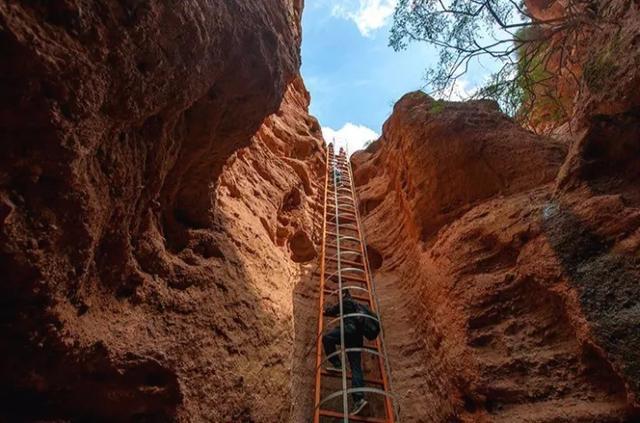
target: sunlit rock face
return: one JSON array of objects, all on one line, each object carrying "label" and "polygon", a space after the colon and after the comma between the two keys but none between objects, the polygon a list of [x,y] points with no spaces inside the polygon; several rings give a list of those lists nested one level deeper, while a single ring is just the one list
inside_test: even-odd
[{"label": "sunlit rock face", "polygon": [[285,421],[290,413],[291,365],[297,315],[292,300],[301,277],[299,265],[317,256],[312,221],[325,159],[318,123],[307,114],[309,96],[298,76],[301,0],[146,2],[61,2],[0,2],[0,92],[0,270],[3,274],[0,334],[0,421]]},{"label": "sunlit rock face", "polygon": [[438,102],[421,93],[411,93],[399,100],[379,139],[366,150],[354,154],[352,160],[368,244],[381,254],[382,265],[376,274],[395,388],[401,398],[400,409],[405,421],[441,421],[624,422],[638,417],[640,341],[637,329],[640,319],[640,210],[637,123],[631,119],[595,124],[568,144],[525,131],[488,102]]},{"label": "sunlit rock face", "polygon": [[[565,154],[565,148],[558,143],[535,135],[521,128],[500,112],[496,104],[489,101],[479,101],[460,103],[435,101],[420,91],[405,95],[397,104],[390,119],[385,123],[381,141],[371,149],[376,150],[356,173],[356,183],[361,185],[384,174],[387,191],[396,189],[407,194],[400,201],[415,224],[415,230],[420,239],[425,240],[432,236],[443,226],[461,215],[475,203],[498,194],[506,195],[535,187],[553,180]],[[362,208],[380,198],[378,184],[374,185],[372,196],[362,191]],[[359,153],[354,160],[359,165],[359,157],[367,153]]]}]

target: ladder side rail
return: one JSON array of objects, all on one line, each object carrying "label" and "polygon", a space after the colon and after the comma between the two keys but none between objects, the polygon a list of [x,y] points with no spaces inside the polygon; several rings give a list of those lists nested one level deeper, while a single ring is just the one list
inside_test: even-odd
[{"label": "ladder side rail", "polygon": [[[380,322],[381,320],[379,302],[372,279],[371,269],[366,250],[366,240],[365,233],[362,229],[360,213],[357,206],[355,211],[356,217],[356,223],[362,241],[360,245],[362,251],[362,255],[365,265],[366,271],[367,287],[370,289],[371,303],[378,315]],[[384,391],[391,392],[392,386],[391,373],[384,337],[383,326],[381,322],[380,327],[380,335],[376,341],[378,348],[382,353],[383,359],[379,355],[379,360],[382,372]],[[392,401],[392,396],[385,396],[387,416],[389,423],[400,422],[397,405],[397,401]],[[358,198],[354,187],[352,193],[354,204],[358,204]],[[348,170],[350,178],[353,181],[353,173],[351,163],[348,163]]]},{"label": "ladder side rail", "polygon": [[[330,159],[333,154],[333,150],[328,148],[326,156],[325,184],[324,191],[323,221],[321,254],[320,259],[320,281],[319,304],[319,310],[317,335],[316,344],[316,365],[320,366],[322,362],[322,334],[324,330],[323,325],[324,293],[324,285],[326,242],[327,211],[328,195],[329,169]],[[316,369],[315,380],[315,405],[319,404],[321,393],[321,372]],[[320,418],[319,407],[314,410],[314,423],[320,423]]]},{"label": "ladder side rail", "polygon": [[[338,273],[338,285],[340,292],[338,297],[339,301],[340,331],[341,356],[342,388],[343,386],[342,396],[344,423],[349,423],[348,410],[348,393],[346,365],[346,348],[344,326],[344,310],[342,284],[340,249],[340,214],[337,191],[335,191],[334,194],[335,209],[336,233],[336,246],[338,259],[337,263]],[[332,171],[334,182],[334,187],[337,187],[337,173]],[[319,409],[321,404],[317,404]]]},{"label": "ladder side rail", "polygon": [[[386,372],[386,357],[378,356],[377,364],[380,374],[382,375],[384,390],[389,391],[389,387]],[[389,400],[390,398],[388,395],[385,399],[385,412],[387,419],[390,423],[393,423],[394,419],[392,412],[392,405]],[[371,290],[371,281],[368,272],[364,272],[365,282],[367,286],[371,300],[370,304],[374,307],[374,311],[378,311],[373,300],[373,294]],[[361,239],[359,245],[362,257],[366,257],[366,249]],[[352,200],[355,205],[355,191],[352,186],[351,194]],[[378,349],[381,350],[380,338],[377,338],[375,342]],[[358,220],[357,209],[356,211],[356,225],[360,228],[360,223]],[[362,234],[361,229],[358,233]]]}]

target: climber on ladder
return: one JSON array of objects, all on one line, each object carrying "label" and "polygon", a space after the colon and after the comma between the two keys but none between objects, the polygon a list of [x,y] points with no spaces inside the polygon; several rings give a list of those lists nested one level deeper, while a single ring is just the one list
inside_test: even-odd
[{"label": "climber on ladder", "polygon": [[[351,296],[349,290],[345,290],[342,301],[343,315],[358,314],[362,316],[352,316],[344,318],[344,335],[346,348],[355,348],[362,349],[364,344],[364,336],[371,340],[376,338],[380,330],[377,315],[370,310],[366,306],[355,301]],[[337,372],[343,372],[342,365],[339,355],[330,356],[336,352],[336,347],[341,344],[340,326],[337,326],[324,335],[322,339],[325,353],[329,358],[331,364],[326,371]],[[352,388],[364,388],[364,382],[362,366],[362,352],[358,351],[347,351],[347,356],[351,370]],[[354,404],[350,413],[354,415],[359,414],[367,404],[363,392],[354,392],[352,396]],[[323,310],[326,316],[337,317],[340,313],[340,304],[338,303]],[[374,318],[368,318],[361,315],[368,315]]]},{"label": "climber on ladder", "polygon": [[[352,173],[345,149],[341,147],[338,155],[334,155],[335,141],[327,147],[324,197],[322,247],[319,266],[320,284],[318,329],[315,344],[316,349],[314,417],[312,422],[319,423],[329,420],[345,422],[352,421],[398,423],[398,413],[391,387],[391,377],[381,332],[380,319],[374,310],[378,309],[365,251],[365,243],[356,206],[357,198],[352,185]],[[352,260],[342,259],[347,253],[360,257]],[[337,294],[339,300],[337,304],[327,302]],[[354,289],[362,290],[353,298],[349,291]],[[370,403],[366,417],[360,415]],[[361,273],[363,277],[354,277],[353,273]],[[335,319],[325,319],[322,315],[335,317]],[[360,248],[352,246],[354,242],[360,244]],[[339,376],[341,384],[339,388],[336,380]],[[374,342],[365,344],[364,338]],[[348,360],[350,372],[346,369]],[[333,322],[340,322],[334,327]]]},{"label": "climber on ladder", "polygon": [[336,166],[334,165],[333,171],[334,175],[333,174],[336,184],[336,188],[338,188],[342,186],[341,178],[341,174]]}]

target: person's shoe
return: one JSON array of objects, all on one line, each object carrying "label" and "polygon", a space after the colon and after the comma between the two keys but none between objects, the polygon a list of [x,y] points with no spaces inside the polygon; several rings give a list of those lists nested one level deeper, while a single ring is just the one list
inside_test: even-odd
[{"label": "person's shoe", "polygon": [[339,365],[329,364],[326,368],[327,371],[330,372],[334,372],[341,373],[342,371],[342,367]]},{"label": "person's shoe", "polygon": [[366,405],[367,405],[367,401],[364,398],[359,400],[354,404],[350,414],[355,415],[356,415],[361,412]]}]

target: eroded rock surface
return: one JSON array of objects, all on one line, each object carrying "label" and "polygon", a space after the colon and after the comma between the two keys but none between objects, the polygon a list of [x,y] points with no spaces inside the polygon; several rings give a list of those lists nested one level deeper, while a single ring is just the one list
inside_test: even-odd
[{"label": "eroded rock surface", "polygon": [[640,341],[637,329],[640,322],[640,263],[638,240],[640,225],[637,119],[597,122],[572,143],[567,154],[566,143],[528,133],[500,113],[493,103],[475,101],[464,103],[437,102],[422,93],[411,93],[399,101],[384,128],[381,139],[352,157],[368,242],[381,255],[382,267],[376,274],[395,388],[401,400],[400,407],[405,421],[422,422],[462,421],[475,422],[624,422],[638,417]]},{"label": "eroded rock surface", "polygon": [[[309,96],[298,76],[301,0],[246,0],[162,2],[112,1],[0,2],[0,273],[0,421],[305,421],[311,409],[316,303],[311,269],[317,252],[324,156],[319,123],[308,114]],[[420,93],[410,93],[397,104],[380,140],[353,157],[371,264],[376,273],[394,381],[405,422],[619,422],[639,419],[640,343],[640,166],[636,3],[615,1],[621,30],[616,37],[603,30],[590,43],[605,54],[591,55],[569,125],[561,130],[562,140],[532,135],[501,114],[492,102],[439,103]],[[530,1],[529,5],[539,17],[558,16],[558,3]],[[625,60],[611,64],[612,50],[626,51]]]},{"label": "eroded rock surface", "polygon": [[324,169],[319,125],[307,112],[309,96],[298,78],[301,0],[146,2],[64,2],[0,2],[0,92],[0,244],[1,300],[0,345],[0,420],[174,421],[284,421],[289,417],[291,359],[294,335],[294,290],[301,279],[299,263],[315,257],[312,219],[318,190],[312,183]]}]

